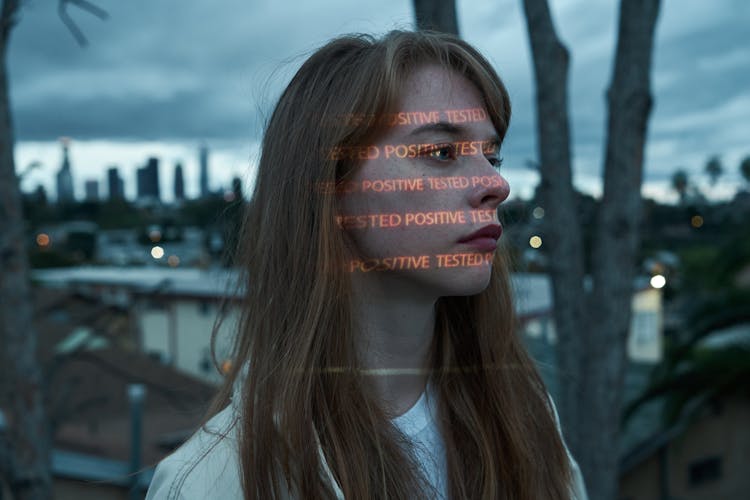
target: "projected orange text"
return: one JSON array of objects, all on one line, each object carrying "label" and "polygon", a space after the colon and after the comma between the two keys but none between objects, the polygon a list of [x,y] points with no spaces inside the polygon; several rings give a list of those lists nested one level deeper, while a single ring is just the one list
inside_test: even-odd
[{"label": "projected orange text", "polygon": [[364,272],[362,273],[407,270],[418,270],[442,268],[475,267],[492,263],[493,253],[454,253],[452,254],[422,255],[414,256],[397,256],[380,258],[360,259],[354,259],[349,262],[348,267],[349,272]]},{"label": "projected orange text", "polygon": [[[464,211],[430,211],[426,212],[414,212],[377,214],[343,215],[336,216],[336,221],[339,227],[346,229],[385,228],[390,228],[402,226],[425,226],[459,224],[467,224],[467,218]],[[484,211],[470,211],[471,222],[487,222],[493,219],[491,214],[476,213]],[[488,216],[490,220],[485,220]]]},{"label": "projected orange text", "polygon": [[373,145],[364,146],[360,145],[353,145],[337,146],[330,149],[327,157],[332,160],[372,160],[380,158],[382,153],[383,158],[388,159],[396,158],[401,159],[411,159],[423,157],[427,158],[436,153],[451,147],[450,153],[458,157],[463,156],[472,156],[481,154],[488,155],[495,154],[499,147],[497,141],[480,141],[460,141],[437,143],[386,144],[381,146]]},{"label": "projected orange text", "polygon": [[416,191],[426,191],[431,190],[436,191],[452,189],[460,189],[482,187],[504,187],[504,180],[498,176],[446,176],[441,177],[397,178],[369,179],[360,182],[348,181],[335,182],[331,181],[317,183],[318,191],[324,194],[347,194],[357,192],[386,193]]},{"label": "projected orange text", "polygon": [[404,256],[388,257],[380,259],[375,258],[363,260],[354,260],[350,261],[349,268],[350,272],[359,271],[363,272],[378,271],[404,270],[415,269],[428,269],[430,266],[430,256],[425,255],[419,256]]},{"label": "projected orange text", "polygon": [[339,116],[338,121],[344,125],[355,126],[382,126],[391,127],[411,125],[423,125],[445,121],[449,123],[461,123],[481,121],[489,118],[484,108],[467,108],[465,109],[413,111],[406,111],[379,115],[362,113],[345,114]]},{"label": "projected orange text", "polygon": [[362,180],[361,191],[365,192],[369,191],[376,192],[414,191],[424,191],[424,180],[421,178],[412,178],[410,179],[384,179]]}]

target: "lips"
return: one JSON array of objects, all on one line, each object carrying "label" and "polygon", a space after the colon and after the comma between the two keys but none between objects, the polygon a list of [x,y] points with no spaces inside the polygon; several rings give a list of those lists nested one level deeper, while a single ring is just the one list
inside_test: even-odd
[{"label": "lips", "polygon": [[493,252],[497,247],[497,241],[502,233],[502,228],[500,225],[493,224],[484,227],[462,238],[458,242],[472,247],[475,251],[486,252]]},{"label": "lips", "polygon": [[493,224],[484,227],[458,240],[459,243],[469,243],[477,240],[490,239],[496,242],[502,234],[502,226],[497,224]]}]

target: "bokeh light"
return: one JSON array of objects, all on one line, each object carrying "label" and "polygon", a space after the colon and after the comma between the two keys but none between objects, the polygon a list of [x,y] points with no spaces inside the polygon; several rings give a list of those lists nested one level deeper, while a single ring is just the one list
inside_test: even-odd
[{"label": "bokeh light", "polygon": [[531,237],[529,241],[529,245],[533,248],[537,249],[541,247],[542,243],[542,241],[541,237],[535,235]]},{"label": "bokeh light", "polygon": [[164,250],[162,247],[158,246],[154,246],[151,250],[151,256],[156,259],[161,259],[164,255]]},{"label": "bokeh light", "polygon": [[39,233],[36,238],[36,240],[37,244],[41,247],[45,247],[49,246],[50,242],[50,238],[49,237],[46,233]]},{"label": "bokeh light", "polygon": [[660,289],[664,287],[666,283],[666,279],[663,275],[659,274],[657,274],[652,277],[650,281],[651,286],[656,289]]}]

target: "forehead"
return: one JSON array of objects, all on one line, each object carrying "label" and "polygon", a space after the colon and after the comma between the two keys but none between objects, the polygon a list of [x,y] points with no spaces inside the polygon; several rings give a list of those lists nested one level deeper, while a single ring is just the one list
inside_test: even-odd
[{"label": "forehead", "polygon": [[399,111],[420,111],[441,110],[484,107],[483,99],[477,88],[465,77],[456,72],[437,65],[420,66],[413,71],[406,81],[399,102]]}]

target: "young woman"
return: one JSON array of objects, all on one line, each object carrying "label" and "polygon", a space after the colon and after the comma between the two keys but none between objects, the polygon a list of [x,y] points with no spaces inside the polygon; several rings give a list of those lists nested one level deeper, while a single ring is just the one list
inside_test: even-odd
[{"label": "young woman", "polygon": [[397,31],[380,38],[349,36],[333,40],[306,60],[282,95],[267,125],[254,195],[245,217],[237,263],[244,272],[242,314],[230,371],[204,427],[158,466],[147,498],[286,498],[407,499],[422,498],[541,499],[586,498],[580,474],[560,435],[554,407],[535,368],[516,333],[505,253],[496,247],[502,231],[496,209],[510,191],[500,172],[499,149],[510,119],[510,101],[501,80],[486,59],[464,41],[448,35]]}]

